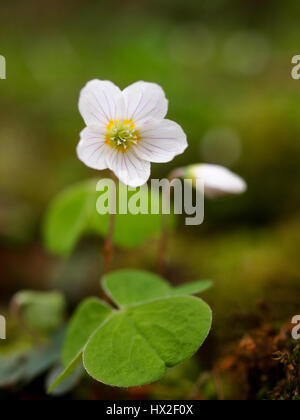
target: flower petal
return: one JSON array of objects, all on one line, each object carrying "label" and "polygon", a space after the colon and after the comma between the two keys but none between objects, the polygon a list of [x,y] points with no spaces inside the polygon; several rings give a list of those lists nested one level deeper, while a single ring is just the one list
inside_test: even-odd
[{"label": "flower petal", "polygon": [[96,79],[87,83],[87,84],[81,91],[79,101],[79,110],[87,126],[88,125],[107,126],[109,121],[124,118],[125,106],[124,98],[120,89],[110,81],[101,81]]},{"label": "flower petal", "polygon": [[171,161],[176,156],[184,152],[188,145],[186,135],[180,126],[175,122],[168,120],[163,120],[159,121],[153,121],[146,124],[141,128],[139,130],[141,138],[140,142],[135,146],[134,151],[140,158],[151,162],[162,163]]},{"label": "flower petal", "polygon": [[128,120],[133,119],[134,123],[137,123],[144,120],[153,119],[162,119],[166,116],[168,109],[168,101],[162,88],[158,85],[154,83],[141,82],[137,82],[126,88],[123,92]]},{"label": "flower petal", "polygon": [[150,163],[140,159],[136,156],[132,150],[130,150],[125,153],[119,152],[111,148],[111,152],[108,161],[109,169],[111,169],[123,184],[127,185],[134,188],[144,185],[148,180],[150,176]]},{"label": "flower petal", "polygon": [[77,147],[77,154],[80,160],[84,163],[89,167],[94,169],[101,170],[106,169],[107,167],[106,159],[111,148],[106,145],[104,132],[101,128],[95,127],[86,127],[80,134],[81,139]]},{"label": "flower petal", "polygon": [[222,197],[228,195],[235,195],[244,193],[247,189],[247,185],[245,181],[239,176],[228,169],[222,166],[210,164],[201,164],[193,166],[188,170],[188,174],[195,178],[201,179],[204,181],[205,191],[205,195],[209,198],[215,198]]}]

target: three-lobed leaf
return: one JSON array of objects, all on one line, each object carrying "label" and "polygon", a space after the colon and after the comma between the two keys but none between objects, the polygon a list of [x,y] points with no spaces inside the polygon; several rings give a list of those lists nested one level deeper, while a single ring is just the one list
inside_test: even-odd
[{"label": "three-lobed leaf", "polygon": [[202,344],[206,338],[211,327],[212,315],[209,306],[200,299],[184,295],[184,292],[198,293],[209,286],[208,282],[200,282],[176,288],[171,287],[164,279],[154,274],[143,271],[133,270],[122,270],[106,276],[103,281],[105,290],[120,309],[116,310],[95,298],[88,299],[81,304],[74,315],[69,328],[63,351],[63,361],[66,369],[51,387],[51,391],[72,373],[82,360],[86,370],[94,379],[109,385],[124,387],[143,385],[159,379],[165,372],[167,368],[175,365],[192,356]]},{"label": "three-lobed leaf", "polygon": [[121,387],[130,387],[142,385],[158,380],[166,371],[167,367],[174,366],[193,355],[203,343],[209,331],[211,324],[211,312],[208,306],[202,300],[192,297],[181,297],[167,298],[131,307],[116,314],[106,323],[94,333],[87,345],[83,354],[84,367],[91,376],[97,380],[106,384]]}]

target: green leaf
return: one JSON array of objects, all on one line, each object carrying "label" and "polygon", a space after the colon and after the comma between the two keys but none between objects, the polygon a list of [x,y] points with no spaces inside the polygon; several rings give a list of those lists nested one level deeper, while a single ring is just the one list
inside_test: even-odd
[{"label": "green leaf", "polygon": [[154,274],[136,270],[121,270],[105,276],[103,280],[104,288],[120,309],[114,310],[99,300],[92,298],[81,304],[73,317],[68,331],[63,353],[63,359],[66,369],[57,379],[50,389],[52,390],[71,374],[81,362],[82,358],[86,370],[94,379],[109,385],[124,387],[143,385],[159,379],[165,372],[168,367],[174,366],[193,355],[203,343],[207,336],[211,326],[212,316],[209,306],[200,299],[189,296],[182,296],[183,292],[197,293],[207,287],[208,283],[197,282],[193,285],[181,286],[177,288],[173,288],[162,278]]},{"label": "green leaf", "polygon": [[212,281],[208,280],[205,281],[202,280],[198,281],[181,285],[173,289],[173,293],[171,293],[175,296],[184,295],[198,294],[203,292],[207,290],[212,287],[213,283]]},{"label": "green leaf", "polygon": [[[71,254],[81,237],[87,234],[96,234],[106,238],[109,227],[109,214],[101,215],[97,212],[96,205],[98,198],[102,193],[96,191],[97,180],[88,180],[77,184],[60,193],[53,201],[50,206],[46,215],[43,229],[44,241],[49,252],[60,255],[67,256]],[[161,215],[151,214],[151,203],[160,201],[159,194],[155,195],[141,189],[139,193],[141,197],[145,197],[148,201],[148,214],[116,214],[114,241],[116,245],[126,248],[133,248],[139,246],[150,238],[157,237],[161,231]],[[171,214],[168,219],[170,228],[174,227],[175,216]],[[128,202],[136,192],[134,191],[128,191]]]},{"label": "green leaf", "polygon": [[79,366],[82,361],[82,356],[80,352],[78,356],[59,374],[59,375],[55,380],[49,387],[47,391],[49,393],[51,393],[74,373]]},{"label": "green leaf", "polygon": [[150,272],[139,270],[121,270],[109,274],[103,277],[103,287],[107,294],[121,307],[144,302],[150,301],[154,299],[167,296],[171,294],[171,289],[168,283],[162,278]]},{"label": "green leaf", "polygon": [[165,372],[166,368],[164,363],[151,346],[137,330],[136,327],[126,313],[118,313],[101,328],[99,328],[88,343],[83,358],[84,366],[88,373],[95,379],[106,384],[119,387],[136,386],[152,382],[160,378]]},{"label": "green leaf", "polygon": [[138,329],[157,352],[167,366],[173,366],[192,356],[203,343],[207,336],[211,326],[212,317],[210,309],[206,303],[197,298],[189,296],[181,297],[168,298],[133,307],[128,310],[128,314]]},{"label": "green leaf", "polygon": [[93,213],[96,212],[96,182],[88,180],[80,183],[68,188],[59,194],[52,202],[46,215],[43,232],[46,246],[49,251],[55,254],[64,255],[68,255],[72,252],[83,233],[86,231]]},{"label": "green leaf", "polygon": [[59,292],[46,292],[24,291],[20,291],[12,299],[13,304],[17,310],[19,315],[22,319],[22,320],[29,329],[41,333],[48,333],[58,328],[64,321],[66,305],[64,296]]},{"label": "green leaf", "polygon": [[46,345],[38,347],[29,352],[26,359],[24,375],[24,379],[28,384],[37,377],[48,370],[50,368],[60,359],[61,351],[62,346],[65,334],[65,329],[60,329],[51,337],[51,341]]},{"label": "green leaf", "polygon": [[67,333],[63,349],[62,359],[63,365],[65,369],[59,375],[51,386],[48,391],[50,393],[67,378],[74,372],[82,360],[82,351],[88,340],[92,334],[106,319],[112,313],[112,308],[111,308],[103,302],[96,298],[88,298],[80,304],[72,318]]},{"label": "green leaf", "polygon": [[115,314],[101,327],[97,329],[85,347],[83,355],[84,367],[92,377],[99,381],[112,386],[127,387],[143,385],[159,379],[165,372],[167,367],[173,366],[192,356],[203,343],[211,327],[211,312],[207,304],[195,297],[171,297],[132,307]]},{"label": "green leaf", "polygon": [[199,281],[182,285],[177,287],[172,287],[161,277],[153,273],[141,270],[130,270],[126,269],[113,272],[103,277],[103,288],[115,303],[121,307],[147,302],[159,298],[166,297],[187,295],[200,293],[206,290],[212,286],[212,281]]},{"label": "green leaf", "polygon": [[[82,376],[83,370],[82,366],[78,366],[70,375],[66,375],[66,378],[59,383],[56,384],[51,392],[52,396],[61,396],[71,391],[77,384]],[[61,366],[55,366],[49,373],[46,378],[46,389],[50,388],[50,384],[55,384],[57,381],[57,379],[62,377],[62,370]]]},{"label": "green leaf", "polygon": [[82,302],[77,309],[70,323],[64,344],[62,360],[64,367],[67,367],[82,351],[90,336],[95,330],[110,314],[112,310],[108,305],[96,298],[89,298]]}]

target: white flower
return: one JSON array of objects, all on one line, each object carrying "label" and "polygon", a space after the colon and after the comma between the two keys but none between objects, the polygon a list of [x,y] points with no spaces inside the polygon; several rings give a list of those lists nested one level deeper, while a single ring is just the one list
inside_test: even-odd
[{"label": "white flower", "polygon": [[77,149],[78,158],[89,167],[99,170],[110,169],[123,183],[132,187],[137,187],[146,183],[150,176],[150,162],[162,163],[171,161],[177,155],[183,153],[187,146],[186,135],[178,124],[165,118],[168,108],[168,102],[161,87],[153,83],[137,82],[122,91],[110,81],[92,80],[81,91],[79,102],[79,110],[87,126],[81,133],[81,139]]},{"label": "white flower", "polygon": [[228,169],[222,166],[209,164],[199,164],[188,167],[185,172],[185,176],[193,180],[198,179],[202,180],[204,183],[205,195],[209,198],[216,198],[232,194],[235,195],[244,193],[247,189],[247,185],[245,181],[239,176],[235,174]]}]

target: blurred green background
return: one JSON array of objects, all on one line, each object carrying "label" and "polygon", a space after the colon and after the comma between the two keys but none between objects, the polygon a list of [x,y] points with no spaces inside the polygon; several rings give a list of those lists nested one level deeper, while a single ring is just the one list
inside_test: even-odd
[{"label": "blurred green background", "polygon": [[[93,237],[82,242],[73,257],[63,261],[47,254],[41,241],[41,222],[49,201],[63,188],[77,181],[97,175],[79,162],[75,153],[80,131],[84,125],[77,107],[79,91],[88,80],[95,78],[111,80],[122,88],[138,80],[152,81],[162,85],[170,101],[169,116],[181,124],[188,135],[189,147],[186,153],[167,165],[153,165],[152,177],[165,177],[175,167],[200,162],[216,163],[229,167],[247,180],[249,189],[245,196],[206,202],[205,224],[197,228],[182,227],[173,235],[170,247],[168,277],[171,282],[181,282],[201,278],[211,278],[215,286],[205,297],[212,307],[215,315],[214,327],[209,341],[201,351],[195,367],[187,366],[183,372],[175,371],[167,384],[163,382],[144,392],[146,396],[184,398],[192,391],[194,382],[186,383],[187,372],[201,371],[203,362],[208,371],[221,356],[225,346],[265,320],[259,308],[266,304],[273,323],[282,326],[300,311],[300,196],[299,192],[300,170],[300,83],[291,78],[292,56],[300,54],[299,1],[259,0],[156,0],[41,2],[30,0],[26,2],[11,1],[0,8],[0,53],[7,59],[7,80],[0,80],[0,303],[2,312],[6,313],[10,297],[20,289],[48,290],[54,288],[65,292],[71,307],[88,294],[98,292],[98,281],[101,271],[98,257],[100,245]],[[155,269],[156,243],[150,242],[140,249],[128,252],[118,251],[116,267],[130,266]],[[215,395],[208,385],[201,395],[207,399]],[[101,388],[93,395],[100,399],[108,391]],[[120,398],[118,391],[114,391],[110,398]]]}]

